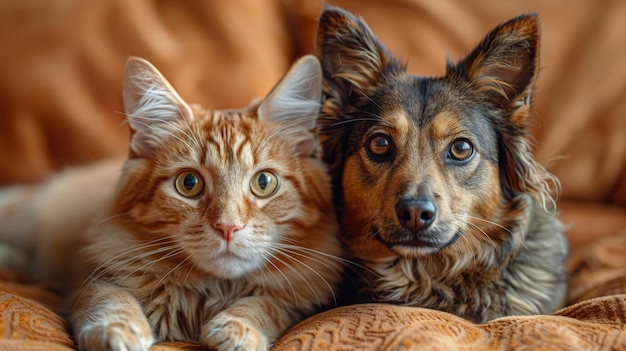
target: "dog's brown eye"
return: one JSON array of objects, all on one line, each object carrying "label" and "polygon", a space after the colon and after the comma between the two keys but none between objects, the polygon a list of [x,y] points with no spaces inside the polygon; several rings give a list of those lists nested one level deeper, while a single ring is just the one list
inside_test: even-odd
[{"label": "dog's brown eye", "polygon": [[379,156],[380,156],[384,155],[388,153],[390,149],[390,142],[388,138],[384,136],[376,136],[370,140],[369,145],[369,151],[373,154]]},{"label": "dog's brown eye", "polygon": [[458,139],[453,142],[450,147],[449,152],[450,157],[455,160],[460,161],[464,161],[469,159],[473,156],[474,152],[474,148],[472,144],[468,140],[464,139]]}]

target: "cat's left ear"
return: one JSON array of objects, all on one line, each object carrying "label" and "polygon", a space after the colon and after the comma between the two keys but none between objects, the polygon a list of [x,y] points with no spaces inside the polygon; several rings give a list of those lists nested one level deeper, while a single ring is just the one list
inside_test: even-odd
[{"label": "cat's left ear", "polygon": [[133,155],[139,157],[151,157],[156,147],[161,144],[164,138],[169,137],[181,121],[189,121],[194,117],[191,108],[182,99],[160,72],[149,62],[140,58],[133,57],[128,61],[125,72],[123,90],[123,100],[127,117],[131,130],[131,139],[130,148]]},{"label": "cat's left ear", "polygon": [[315,130],[317,117],[321,106],[322,88],[322,73],[319,61],[312,55],[306,55],[293,64],[287,73],[258,108],[258,115],[260,119],[276,122],[280,124],[281,133],[294,142],[299,154],[307,156],[313,155],[317,148],[317,144]]}]

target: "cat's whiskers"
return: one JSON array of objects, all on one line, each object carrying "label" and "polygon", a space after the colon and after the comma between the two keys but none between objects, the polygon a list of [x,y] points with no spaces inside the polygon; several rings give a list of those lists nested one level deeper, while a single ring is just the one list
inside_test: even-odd
[{"label": "cat's whiskers", "polygon": [[[174,267],[171,269],[157,281],[154,285],[150,295],[150,301],[152,301],[154,293],[156,290],[163,282],[166,278],[167,277],[190,260],[190,256],[188,256],[180,262]],[[166,259],[168,258],[176,256],[174,255],[173,255],[169,257],[165,257],[162,259]],[[189,274],[186,275],[185,282],[189,275]],[[181,253],[183,253],[182,252],[175,254],[177,255]]]},{"label": "cat's whiskers", "polygon": [[[276,243],[272,245],[274,249],[308,259],[321,265],[333,272],[338,279],[341,279],[343,270],[342,268],[344,265],[352,262],[341,257],[316,250],[302,246],[286,244],[284,243]],[[337,265],[332,265],[333,261],[339,264]]]},{"label": "cat's whiskers", "polygon": [[[93,271],[91,276],[87,279],[99,279],[102,275],[107,273],[112,270],[116,270],[125,264],[125,260],[118,261],[125,256],[130,256],[126,259],[140,259],[140,256],[135,256],[136,251],[144,251],[144,255],[148,252],[148,256],[152,250],[145,250],[154,247],[162,247],[163,244],[159,241],[148,243],[143,243],[136,245],[131,246],[125,250],[120,251],[112,253],[103,258]],[[95,276],[96,272],[100,275]],[[106,269],[102,269],[103,267],[107,267]],[[111,264],[116,261],[118,262]]]},{"label": "cat's whiskers", "polygon": [[[197,269],[197,265],[191,260],[189,263],[190,267],[187,271],[187,273],[182,283],[182,286],[186,286],[189,279],[189,278],[194,270],[195,269]],[[184,260],[190,259],[191,257],[191,255],[190,255]]]},{"label": "cat's whiskers", "polygon": [[[166,254],[155,260],[148,261],[140,267],[138,267],[134,270],[128,273],[122,280],[122,281],[132,276],[138,271],[143,271],[139,279],[136,284],[136,289],[141,286],[141,282],[146,274],[150,272],[150,271],[156,264],[166,260],[184,253],[184,251],[182,248],[175,246],[166,247],[158,252],[152,253],[154,254],[166,252]],[[160,279],[162,279],[166,276],[164,276]]]},{"label": "cat's whiskers", "polygon": [[[311,284],[310,280],[307,276],[297,269],[290,263],[280,258],[278,254],[288,258],[292,261],[299,263],[312,271],[316,274],[320,275],[305,264],[300,261],[281,251],[274,248],[274,253],[269,253],[272,259],[280,263],[291,271],[302,282],[308,287],[315,297],[317,301],[319,306],[323,306],[322,302],[313,286]],[[326,280],[322,278],[326,284],[328,284]],[[293,286],[290,281],[290,286],[294,287]],[[334,293],[331,288],[332,293],[334,297]],[[285,276],[286,280],[288,278]],[[293,293],[295,294],[295,290]]]},{"label": "cat's whiskers", "polygon": [[[249,273],[249,275],[255,275],[259,273],[262,274],[263,278],[261,282],[263,286],[263,289],[270,289],[274,286],[278,285],[279,286],[281,285],[281,281],[278,276],[274,274],[268,276],[268,269],[262,269]],[[297,301],[297,295],[296,297],[295,292],[292,288],[292,294]],[[275,270],[279,270],[277,266],[272,264],[272,266]],[[271,260],[271,257],[266,257],[265,260]],[[275,284],[271,283],[270,279],[274,280]],[[283,273],[283,279],[287,279]]]},{"label": "cat's whiskers", "polygon": [[[134,245],[123,251],[110,254],[103,258],[100,262],[82,282],[76,290],[75,301],[79,301],[82,297],[85,291],[89,288],[91,284],[100,280],[106,275],[113,272],[114,276],[120,268],[127,266],[152,254],[159,250],[150,250],[137,255],[133,253],[144,250],[147,248],[162,245],[157,242],[153,243],[143,243],[140,245]],[[121,280],[127,279],[128,275]],[[154,241],[160,241],[160,239]]]},{"label": "cat's whiskers", "polygon": [[125,211],[127,212],[123,212],[112,215],[102,219],[96,222],[95,227],[97,231],[101,231],[102,230],[101,226],[105,224],[106,224],[106,222],[110,221],[116,218],[121,217],[130,213],[129,211]]},{"label": "cat's whiskers", "polygon": [[[331,269],[336,275],[341,276],[343,272],[343,268],[350,270],[361,277],[364,277],[361,271],[365,271],[371,274],[377,275],[377,272],[353,260],[347,259],[343,257],[334,255],[321,251],[302,246],[297,240],[289,238],[283,238],[283,241],[290,243],[290,244],[281,243],[285,248],[314,255],[307,256],[302,253],[298,254],[302,256],[306,257],[319,263]],[[339,272],[327,263],[321,260],[315,258],[315,256],[321,257],[330,260],[339,262],[342,267]]]},{"label": "cat's whiskers", "polygon": [[[326,285],[332,296],[336,307],[337,303],[337,297],[335,296],[335,292],[331,284],[317,271],[312,267],[303,261],[294,256],[299,256],[316,262],[330,269],[336,275],[338,279],[341,279],[341,274],[339,274],[335,268],[331,266],[327,263],[309,256],[284,247],[279,247],[278,250],[283,256],[287,257],[296,263],[301,265],[309,270],[321,280]],[[310,284],[307,284],[316,296],[319,302],[319,298],[315,292]],[[305,277],[301,275],[302,279]]]},{"label": "cat's whiskers", "polygon": [[289,286],[291,290],[293,298],[294,298],[294,306],[296,306],[296,308],[299,308],[299,304],[296,292],[295,291],[294,287],[289,279],[272,260],[274,256],[270,254],[262,256],[264,257],[262,258],[277,271],[284,279]]},{"label": "cat's whiskers", "polygon": [[[168,240],[165,238],[160,238],[153,241],[132,246],[125,250],[116,252],[106,256],[101,262],[82,283],[78,290],[79,291],[78,298],[82,295],[83,291],[92,283],[99,280],[104,276],[111,272],[115,272],[133,263],[144,259],[149,256],[165,252],[171,251],[177,247],[173,245],[163,247],[163,241]],[[146,266],[146,264],[126,274],[122,281]],[[158,247],[155,249],[150,249],[154,247]]]}]

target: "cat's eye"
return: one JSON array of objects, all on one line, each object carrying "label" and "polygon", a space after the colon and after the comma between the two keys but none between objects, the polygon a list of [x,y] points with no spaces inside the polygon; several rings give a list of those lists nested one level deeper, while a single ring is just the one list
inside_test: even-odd
[{"label": "cat's eye", "polygon": [[450,158],[456,161],[466,161],[470,160],[473,156],[475,152],[474,146],[472,144],[469,140],[462,138],[453,141],[449,148],[448,152],[449,158]]},{"label": "cat's eye", "polygon": [[266,198],[272,195],[277,191],[279,184],[278,177],[274,173],[270,171],[265,170],[256,173],[251,180],[250,185],[251,192],[258,198]]},{"label": "cat's eye", "polygon": [[184,170],[177,175],[175,179],[175,188],[179,194],[185,197],[192,198],[197,196],[201,194],[204,189],[204,180],[198,172],[194,170]]}]

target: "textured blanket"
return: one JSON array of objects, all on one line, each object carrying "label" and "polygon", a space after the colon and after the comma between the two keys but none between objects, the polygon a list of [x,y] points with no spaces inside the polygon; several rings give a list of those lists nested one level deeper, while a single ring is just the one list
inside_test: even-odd
[{"label": "textured blanket", "polygon": [[[353,305],[335,308],[311,317],[298,324],[274,345],[273,350],[427,350],[492,350],[496,349],[537,350],[555,349],[566,350],[626,350],[626,244],[626,231],[606,238],[597,243],[582,257],[575,257],[570,293],[570,305],[550,315],[530,316],[514,316],[497,319],[481,325],[474,324],[453,315],[428,309],[380,304]],[[0,350],[74,350],[75,346],[64,319],[54,312],[63,308],[60,297],[42,285],[34,284],[14,273],[0,271]],[[153,351],[178,350],[203,350],[202,345],[178,342],[166,342],[153,346]]]}]

